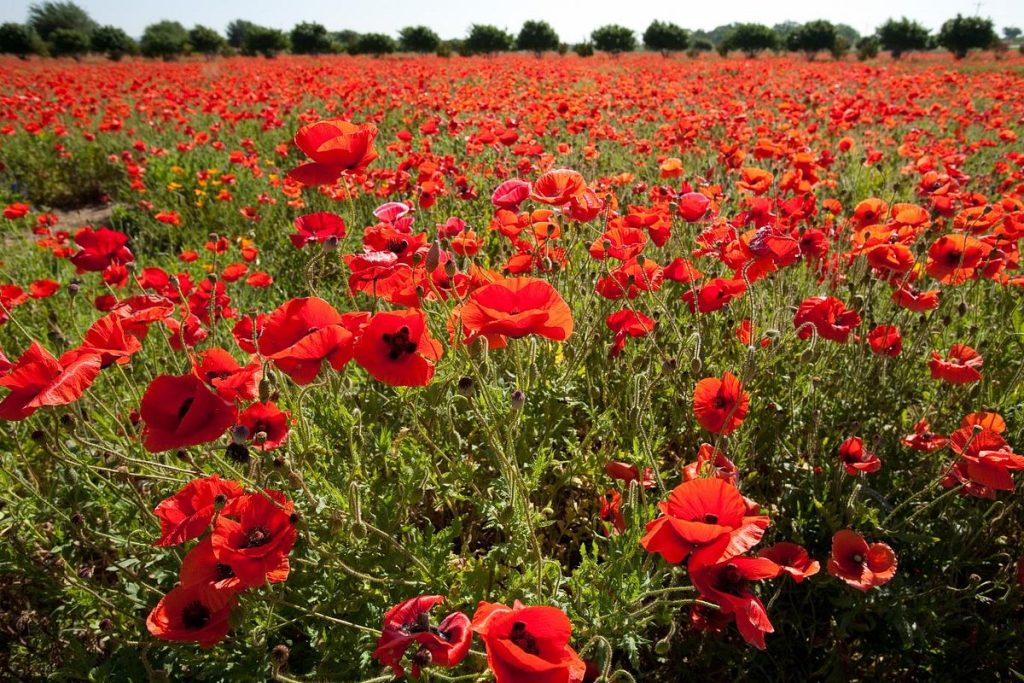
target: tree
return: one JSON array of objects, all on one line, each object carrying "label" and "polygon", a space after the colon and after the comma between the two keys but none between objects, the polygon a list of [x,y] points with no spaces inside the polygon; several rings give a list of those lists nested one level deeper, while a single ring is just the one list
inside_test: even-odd
[{"label": "tree", "polygon": [[1009,41],[1013,41],[1014,40],[1022,35],[1022,30],[1017,27],[1007,26],[1002,29],[1002,32],[1005,39]]},{"label": "tree", "polygon": [[55,56],[69,56],[78,59],[90,50],[90,39],[88,34],[80,30],[68,28],[58,28],[50,34],[50,52]]},{"label": "tree", "polygon": [[304,54],[315,55],[333,52],[335,45],[325,26],[315,22],[303,22],[294,26],[290,33],[291,50],[295,54]]},{"label": "tree", "polygon": [[978,17],[964,17],[959,14],[955,18],[947,20],[941,27],[938,37],[938,44],[952,53],[957,60],[967,57],[969,50],[977,48],[982,49],[991,47],[998,39],[991,20]]},{"label": "tree", "polygon": [[30,5],[28,25],[46,42],[51,42],[52,34],[59,29],[65,29],[79,32],[88,37],[97,26],[96,22],[81,8],[72,2],[42,2],[42,3]]},{"label": "tree", "polygon": [[183,25],[175,21],[164,20],[151,25],[147,26],[140,41],[140,49],[143,56],[150,58],[161,58],[169,61],[186,52],[189,35]]},{"label": "tree", "polygon": [[250,30],[258,26],[254,23],[246,20],[236,19],[228,24],[226,28],[226,34],[228,43],[232,48],[241,49]]},{"label": "tree", "polygon": [[750,59],[763,50],[776,49],[779,45],[778,35],[766,25],[754,23],[742,23],[736,25],[732,32],[724,39],[720,46],[727,50],[740,50]]},{"label": "tree", "polygon": [[879,39],[875,36],[864,36],[857,41],[855,45],[857,52],[857,56],[860,61],[865,61],[877,57],[880,47]]},{"label": "tree", "polygon": [[513,37],[505,31],[492,25],[473,24],[463,44],[463,53],[468,54],[491,54],[510,50],[514,41]]},{"label": "tree", "polygon": [[349,47],[349,52],[354,55],[366,54],[377,56],[394,53],[398,48],[396,41],[389,35],[377,33],[369,33],[360,35],[358,39]]},{"label": "tree", "polygon": [[643,43],[647,49],[659,51],[664,57],[668,57],[671,52],[685,50],[689,44],[689,35],[686,30],[673,23],[654,20],[643,33]]},{"label": "tree", "polygon": [[834,25],[838,37],[844,38],[848,41],[849,45],[854,45],[861,37],[860,33],[852,27],[843,23],[839,23]]},{"label": "tree", "polygon": [[225,38],[219,34],[216,30],[202,25],[196,25],[188,32],[188,42],[191,46],[193,51],[203,54],[209,57],[219,54],[227,44]]},{"label": "tree", "polygon": [[574,45],[572,49],[577,55],[584,58],[593,56],[594,52],[594,47],[592,43],[588,42],[582,42]]},{"label": "tree", "polygon": [[346,53],[359,37],[359,33],[350,29],[345,29],[334,32],[331,34],[338,50]]},{"label": "tree", "polygon": [[33,29],[27,25],[10,22],[0,25],[0,54],[11,54],[26,60],[30,54],[41,54],[44,49],[40,39]]},{"label": "tree", "polygon": [[929,40],[929,32],[925,27],[904,17],[898,21],[890,19],[877,30],[880,46],[884,49],[889,51],[894,59],[900,59],[902,55],[910,51],[927,49]]},{"label": "tree", "polygon": [[118,27],[106,25],[95,29],[91,36],[91,48],[93,52],[105,54],[111,61],[119,61],[125,54],[135,54],[139,51],[136,42],[123,30]]},{"label": "tree", "polygon": [[260,26],[252,26],[247,32],[241,48],[244,55],[253,55],[260,54],[269,59],[275,57],[279,52],[286,51],[289,47],[288,37],[282,30]]},{"label": "tree", "polygon": [[516,49],[534,52],[538,57],[545,51],[558,51],[560,44],[560,39],[556,31],[546,21],[539,21],[529,20],[524,23],[516,39],[515,44]]},{"label": "tree", "polygon": [[636,49],[637,45],[636,36],[632,30],[623,26],[611,24],[597,28],[591,34],[591,39],[596,49],[616,55],[623,52],[630,52]]},{"label": "tree", "polygon": [[804,24],[793,31],[785,38],[787,50],[804,52],[808,59],[812,60],[818,52],[827,50],[831,51],[835,49],[838,36],[834,24],[825,20],[816,20]]},{"label": "tree", "polygon": [[399,34],[399,44],[402,51],[425,54],[437,51],[441,43],[440,36],[427,26],[410,26],[402,29]]}]

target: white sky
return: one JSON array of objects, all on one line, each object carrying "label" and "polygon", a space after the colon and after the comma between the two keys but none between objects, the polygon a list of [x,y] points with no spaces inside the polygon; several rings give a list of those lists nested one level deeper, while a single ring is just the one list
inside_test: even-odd
[{"label": "white sky", "polygon": [[[397,33],[404,26],[422,24],[430,26],[444,38],[463,37],[471,23],[491,23],[515,33],[526,19],[542,19],[550,22],[565,42],[579,42],[598,26],[617,22],[641,32],[653,19],[671,21],[689,29],[710,29],[729,22],[750,21],[772,25],[789,19],[800,22],[821,18],[850,25],[862,33],[869,33],[888,18],[906,15],[935,31],[954,14],[978,14],[993,19],[998,33],[1007,24],[1024,28],[1024,0],[981,0],[979,11],[977,0],[866,0],[832,3],[816,0],[728,0],[698,3],[684,0],[562,0],[280,0],[249,0],[245,2],[218,0],[175,0],[171,2],[144,0],[76,0],[98,23],[118,25],[134,36],[140,36],[145,26],[161,19],[179,20],[188,27],[199,22],[223,31],[227,23],[236,17],[287,30],[300,21],[317,21],[332,30],[351,29],[361,32]],[[0,21],[25,21],[31,0],[0,0]]]}]

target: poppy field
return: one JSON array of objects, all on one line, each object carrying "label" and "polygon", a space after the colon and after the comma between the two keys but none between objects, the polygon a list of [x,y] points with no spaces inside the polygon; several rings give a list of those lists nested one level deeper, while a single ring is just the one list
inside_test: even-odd
[{"label": "poppy field", "polygon": [[1024,469],[1024,284],[1019,247],[1024,217],[1024,57],[926,55],[855,62],[770,58],[518,55],[487,58],[304,56],[151,62],[0,61],[0,676],[14,680],[167,680],[608,682],[689,680],[1017,680],[1023,675],[1024,521],[1017,471]]}]

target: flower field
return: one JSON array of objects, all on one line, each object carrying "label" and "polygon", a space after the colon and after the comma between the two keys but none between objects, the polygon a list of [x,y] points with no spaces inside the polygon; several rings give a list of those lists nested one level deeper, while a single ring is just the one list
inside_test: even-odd
[{"label": "flower field", "polygon": [[437,681],[908,680],[1019,680],[1024,674],[1024,514],[1016,481],[1024,464],[1024,283],[1019,248],[1024,226],[1024,57],[920,55],[908,60],[810,61],[795,57],[666,59],[651,53],[619,56],[233,58],[174,62],[0,61],[0,676],[12,680],[167,680],[388,681],[401,676]]}]

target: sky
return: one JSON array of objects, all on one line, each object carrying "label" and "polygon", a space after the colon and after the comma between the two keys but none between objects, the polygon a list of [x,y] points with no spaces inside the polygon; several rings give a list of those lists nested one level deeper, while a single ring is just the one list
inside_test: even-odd
[{"label": "sky", "polygon": [[[961,0],[862,0],[830,3],[819,0],[727,0],[695,3],[678,0],[591,0],[587,2],[547,0],[332,0],[248,0],[242,3],[223,0],[176,0],[170,2],[139,0],[76,0],[99,23],[119,26],[135,37],[140,36],[145,26],[163,19],[177,20],[189,27],[198,23],[223,31],[230,20],[241,18],[285,30],[302,21],[317,21],[331,30],[350,29],[360,32],[380,32],[395,35],[402,26],[425,24],[445,38],[463,37],[472,23],[491,23],[515,33],[526,19],[543,19],[550,23],[565,42],[578,42],[586,38],[592,29],[604,24],[619,23],[640,32],[654,19],[673,22],[689,29],[709,29],[739,20],[771,25],[788,20],[802,22],[822,18],[851,25],[861,33],[870,33],[888,18],[905,15],[936,31],[945,20],[959,13],[992,18],[998,33],[1006,25],[1024,28],[1024,0],[979,0]],[[0,0],[0,22],[25,22],[32,0]]]}]

